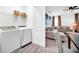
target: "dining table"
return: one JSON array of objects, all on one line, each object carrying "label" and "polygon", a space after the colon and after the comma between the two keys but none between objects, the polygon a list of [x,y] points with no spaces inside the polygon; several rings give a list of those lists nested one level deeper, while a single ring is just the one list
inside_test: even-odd
[{"label": "dining table", "polygon": [[71,49],[71,42],[72,42],[79,52],[79,33],[73,32],[67,32],[65,33],[68,39],[68,48]]}]

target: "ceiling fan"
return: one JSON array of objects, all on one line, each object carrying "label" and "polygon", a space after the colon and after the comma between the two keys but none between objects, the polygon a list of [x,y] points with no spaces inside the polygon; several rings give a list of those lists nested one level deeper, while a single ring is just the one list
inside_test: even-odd
[{"label": "ceiling fan", "polygon": [[68,9],[64,9],[65,11],[69,11],[73,12],[75,10],[79,9],[79,6],[72,6],[68,7]]}]

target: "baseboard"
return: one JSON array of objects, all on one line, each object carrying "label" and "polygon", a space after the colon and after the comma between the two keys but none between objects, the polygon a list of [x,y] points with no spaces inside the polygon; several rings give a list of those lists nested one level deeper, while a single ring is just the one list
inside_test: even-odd
[{"label": "baseboard", "polygon": [[17,53],[19,50],[32,43],[33,42],[29,42],[29,43],[25,45],[20,47],[10,53]]},{"label": "baseboard", "polygon": [[33,42],[28,42],[30,43],[23,45],[25,46],[21,46],[21,48],[23,48],[28,45],[32,43]]},{"label": "baseboard", "polygon": [[55,39],[47,37],[46,38],[46,39],[50,39],[55,40]]}]

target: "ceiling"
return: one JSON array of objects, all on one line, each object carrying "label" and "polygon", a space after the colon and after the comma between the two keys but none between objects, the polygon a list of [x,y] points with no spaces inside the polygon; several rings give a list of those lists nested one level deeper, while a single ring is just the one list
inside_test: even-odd
[{"label": "ceiling", "polygon": [[64,10],[65,9],[67,9],[71,6],[46,6],[46,10],[45,8],[46,13],[47,13],[51,16],[61,15],[64,14],[71,13],[75,13],[79,12],[79,10],[76,10],[72,12]]}]

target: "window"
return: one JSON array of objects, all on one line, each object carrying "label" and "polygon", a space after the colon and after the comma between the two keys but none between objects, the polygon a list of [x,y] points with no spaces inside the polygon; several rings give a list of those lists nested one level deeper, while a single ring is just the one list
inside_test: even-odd
[{"label": "window", "polygon": [[51,17],[46,14],[45,15],[45,23],[46,27],[50,27],[51,23]]}]

